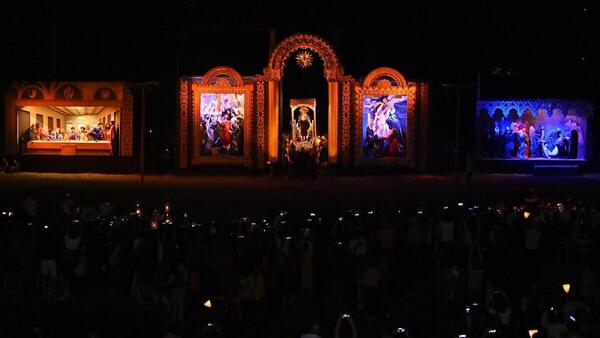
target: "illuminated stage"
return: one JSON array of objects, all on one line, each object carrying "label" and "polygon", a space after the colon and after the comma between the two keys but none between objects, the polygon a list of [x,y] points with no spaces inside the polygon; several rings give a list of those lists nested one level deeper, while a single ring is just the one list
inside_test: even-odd
[{"label": "illuminated stage", "polygon": [[587,128],[592,124],[593,108],[591,102],[554,99],[531,99],[529,100],[489,100],[477,102],[477,151],[482,171],[517,172],[533,173],[550,172],[556,169],[556,173],[579,173],[588,169],[588,160],[592,158],[592,128]]},{"label": "illuminated stage", "polygon": [[[330,44],[316,35],[297,34],[281,40],[271,54],[267,66],[261,74],[254,76],[242,76],[233,68],[222,66],[212,68],[202,76],[182,77],[179,82],[179,155],[178,168],[210,166],[241,166],[257,169],[273,166],[292,165],[302,158],[312,164],[345,167],[427,168],[429,161],[429,84],[424,82],[408,81],[395,69],[384,67],[374,69],[361,81],[345,73],[336,53]],[[315,69],[320,73],[319,79],[303,80]],[[298,114],[302,105],[308,114]],[[302,74],[292,81],[294,74]]]},{"label": "illuminated stage", "polygon": [[6,92],[5,129],[6,155],[20,155],[22,159],[30,155],[35,156],[38,162],[41,157],[53,156],[53,161],[57,161],[56,156],[72,157],[85,156],[79,162],[89,161],[89,156],[114,157],[129,157],[133,155],[133,97],[127,85],[121,82],[17,82]]}]

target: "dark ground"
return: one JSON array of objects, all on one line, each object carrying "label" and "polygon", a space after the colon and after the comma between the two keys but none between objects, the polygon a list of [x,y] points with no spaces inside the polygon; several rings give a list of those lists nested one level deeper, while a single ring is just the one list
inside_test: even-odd
[{"label": "dark ground", "polygon": [[34,193],[42,200],[61,199],[67,191],[85,203],[93,204],[111,199],[118,206],[133,206],[137,200],[159,206],[166,201],[171,201],[176,213],[190,207],[212,218],[225,212],[228,218],[247,214],[256,215],[275,212],[281,208],[292,211],[296,208],[335,212],[356,206],[367,207],[406,205],[411,206],[421,201],[434,204],[440,204],[472,196],[474,203],[484,203],[491,200],[522,200],[529,189],[533,188],[543,196],[562,197],[569,196],[581,198],[585,201],[593,201],[598,198],[597,192],[600,187],[600,175],[594,174],[578,176],[541,176],[506,174],[474,174],[470,195],[462,176],[457,186],[453,175],[408,175],[319,177],[315,180],[292,180],[282,176],[193,176],[159,175],[145,176],[145,183],[140,183],[140,177],[135,175],[28,173],[0,174],[1,201],[5,204],[19,203],[28,193]]}]

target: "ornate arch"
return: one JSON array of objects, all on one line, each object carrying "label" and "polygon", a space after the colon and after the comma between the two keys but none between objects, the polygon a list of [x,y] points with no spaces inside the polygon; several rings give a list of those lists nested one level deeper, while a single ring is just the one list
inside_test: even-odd
[{"label": "ornate arch", "polygon": [[343,75],[343,69],[333,48],[330,44],[318,36],[307,34],[295,34],[283,40],[279,43],[271,54],[268,66],[264,71],[267,78],[273,80],[281,80],[287,59],[295,52],[300,49],[308,49],[318,54],[324,62],[324,76],[329,81],[338,81]]},{"label": "ornate arch", "polygon": [[43,83],[39,82],[24,82],[24,83],[17,85],[17,99],[28,99],[43,100],[49,96],[49,92],[47,88]]},{"label": "ornate arch", "polygon": [[83,96],[81,88],[77,85],[72,83],[58,83],[54,91],[54,100],[82,100]]},{"label": "ornate arch", "polygon": [[224,66],[219,66],[211,69],[205,74],[199,86],[207,87],[205,86],[238,87],[244,87],[244,82],[240,74],[234,69],[230,67]]},{"label": "ornate arch", "polygon": [[[417,83],[408,83],[405,79],[399,72],[392,68],[384,67],[380,67],[375,69],[369,73],[363,82],[363,86],[357,86],[355,96],[354,138],[355,154],[354,163],[358,166],[387,166],[391,167],[404,166],[415,166],[417,158],[416,154],[417,150],[417,116]],[[405,96],[407,104],[406,109],[405,151],[405,155],[400,157],[382,157],[374,158],[364,157],[364,136],[366,132],[366,127],[364,118],[365,114],[365,109],[370,109],[365,104],[365,98],[391,96]]]},{"label": "ornate arch", "polygon": [[[388,67],[379,67],[370,72],[364,80],[363,87],[367,88],[376,87],[382,88],[389,87],[408,87],[408,83],[402,74],[396,70],[392,68]],[[396,82],[395,86],[390,80],[391,79]]]},{"label": "ornate arch", "polygon": [[[192,145],[190,150],[188,145],[181,148],[183,156],[180,161],[182,167],[187,166],[187,154],[191,155],[190,161],[192,165],[241,165],[250,166],[252,162],[251,136],[253,127],[251,122],[253,118],[252,108],[253,104],[253,84],[245,84],[243,79],[234,68],[223,66],[218,66],[209,70],[199,82],[195,81],[190,83],[184,82],[180,83],[180,102],[184,103],[180,106],[180,130],[188,130],[188,123],[191,122],[191,137]],[[201,136],[206,126],[202,123],[201,112],[203,105],[203,94],[215,95],[234,94],[243,96],[243,105],[244,109],[242,127],[243,132],[242,136],[244,148],[241,156],[220,156],[202,153],[202,140]],[[182,134],[180,140],[181,144],[188,143],[188,136]]]}]

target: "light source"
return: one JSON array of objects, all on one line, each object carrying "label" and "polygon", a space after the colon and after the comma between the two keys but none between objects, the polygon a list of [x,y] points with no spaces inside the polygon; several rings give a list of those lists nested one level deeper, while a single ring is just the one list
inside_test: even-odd
[{"label": "light source", "polygon": [[530,329],[529,331],[528,329],[529,337],[532,338],[533,338],[534,334],[538,333],[538,330],[536,329]]},{"label": "light source", "polygon": [[568,294],[570,290],[570,286],[571,288],[570,284],[563,284],[562,287],[566,295],[567,294]]},{"label": "light source", "polygon": [[210,309],[211,307],[212,309],[212,305],[210,299],[208,300],[203,304],[205,307]]}]

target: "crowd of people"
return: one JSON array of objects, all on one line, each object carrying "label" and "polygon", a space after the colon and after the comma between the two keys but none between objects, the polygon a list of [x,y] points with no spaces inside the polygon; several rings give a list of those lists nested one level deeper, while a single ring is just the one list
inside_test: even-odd
[{"label": "crowd of people", "polygon": [[271,215],[229,215],[214,219],[194,214],[194,210],[177,210],[177,205],[115,205],[109,201],[93,205],[67,194],[53,201],[38,200],[34,192],[2,210],[0,225],[0,271],[2,275],[0,337],[314,337],[529,337],[529,329],[534,337],[596,337],[600,336],[598,262],[598,237],[600,233],[600,210],[597,205],[567,198],[558,201],[539,197],[533,190],[525,200],[484,205],[455,201],[446,205],[367,206],[324,213],[308,210],[279,211]]}]

